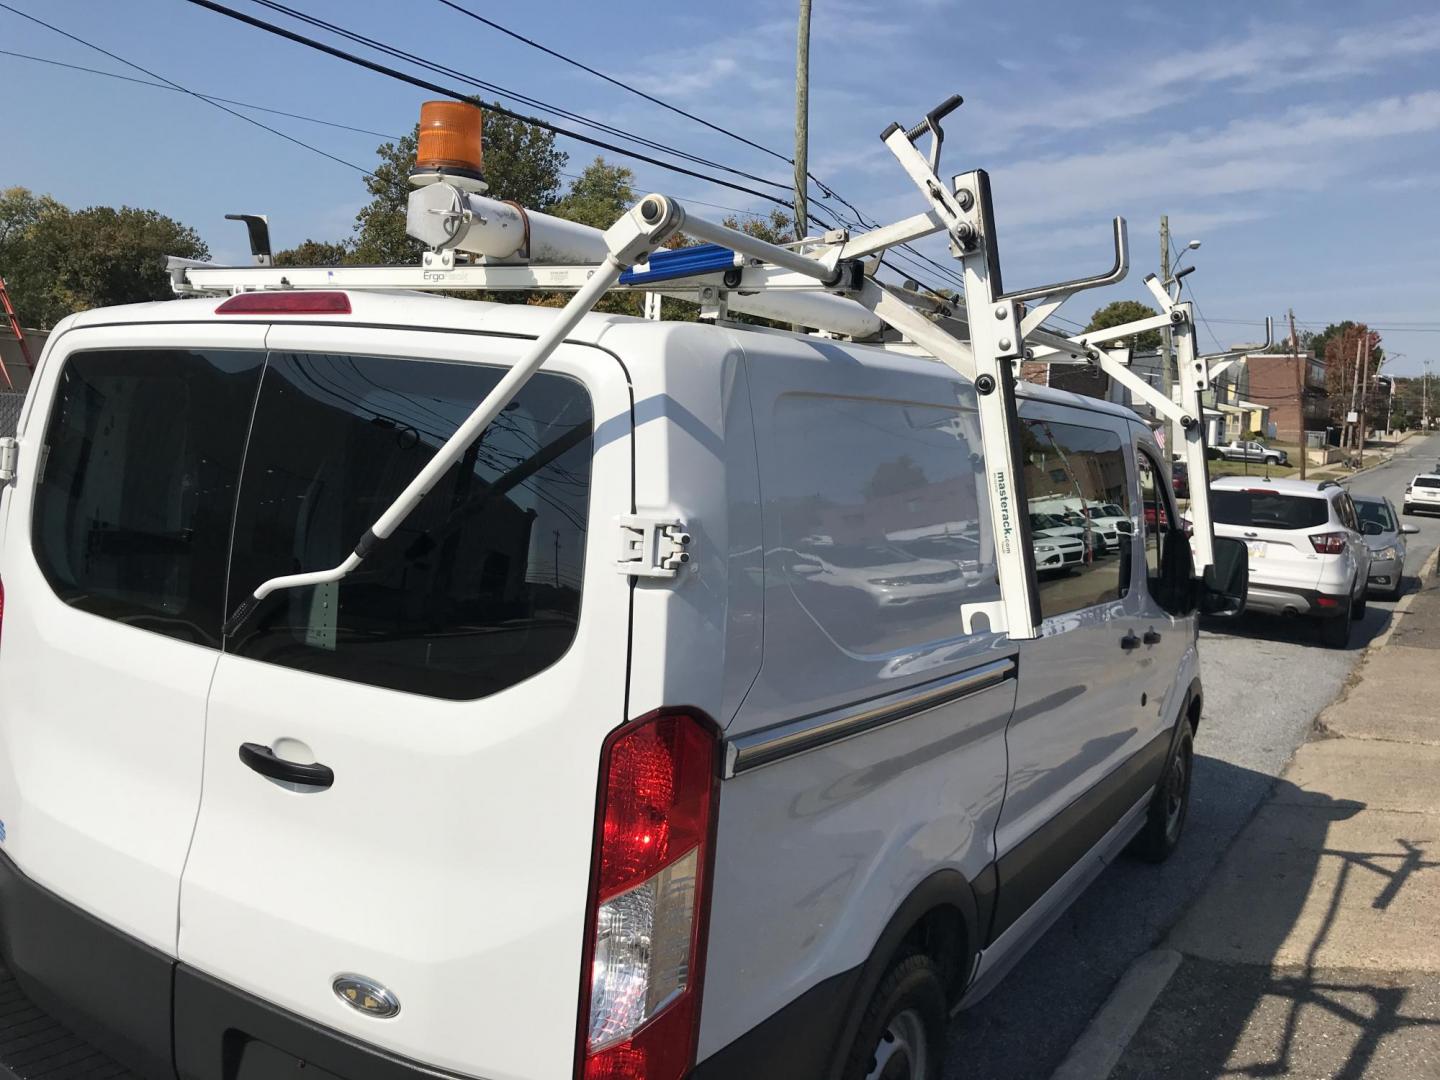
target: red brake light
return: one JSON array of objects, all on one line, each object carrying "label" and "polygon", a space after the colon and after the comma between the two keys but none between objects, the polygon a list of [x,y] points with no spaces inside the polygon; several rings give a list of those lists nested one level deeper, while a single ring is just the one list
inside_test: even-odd
[{"label": "red brake light", "polygon": [[583,955],[576,1062],[578,1080],[680,1080],[693,1064],[698,1026],[718,764],[718,738],[712,723],[690,710],[661,710],[624,726],[609,736],[602,751],[597,835]]},{"label": "red brake light", "polygon": [[240,293],[227,299],[216,308],[216,314],[350,314],[352,310],[348,295],[342,292],[287,290],[263,290]]},{"label": "red brake light", "polygon": [[1330,532],[1318,534],[1312,534],[1309,538],[1316,552],[1322,554],[1341,554],[1345,551],[1346,538],[1345,534],[1340,532]]}]

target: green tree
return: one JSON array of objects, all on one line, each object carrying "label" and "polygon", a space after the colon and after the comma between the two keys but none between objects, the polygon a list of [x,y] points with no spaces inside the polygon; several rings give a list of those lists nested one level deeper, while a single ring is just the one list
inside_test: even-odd
[{"label": "green tree", "polygon": [[274,257],[274,264],[278,266],[332,266],[344,263],[350,256],[350,246],[345,242],[332,242],[307,239],[295,247],[276,253]]},{"label": "green tree", "polygon": [[5,253],[11,245],[19,242],[24,233],[48,214],[64,210],[63,206],[48,195],[37,196],[26,188],[18,186],[0,190],[0,267],[4,266]]},{"label": "green tree", "polygon": [[[557,200],[561,185],[560,173],[569,157],[555,148],[555,135],[547,130],[488,110],[484,116],[484,173],[492,198],[517,202],[528,209],[548,211]],[[389,141],[377,147],[378,164],[364,182],[372,198],[357,214],[350,262],[362,264],[417,264],[424,247],[405,233],[405,211],[411,187],[408,177],[415,161],[419,127],[393,144]]]},{"label": "green tree", "polygon": [[572,183],[568,192],[556,203],[551,211],[554,215],[597,228],[607,229],[636,202],[636,197],[633,186],[634,174],[628,167],[612,166],[597,156]]},{"label": "green tree", "polygon": [[196,259],[208,259],[209,251],[195,230],[151,209],[98,207],[72,211],[53,204],[8,242],[5,271],[15,297],[15,306],[26,323],[47,329],[70,313],[88,308],[172,298],[173,294],[165,260],[170,255]]},{"label": "green tree", "polygon": [[[1157,315],[1158,313],[1154,308],[1133,300],[1119,300],[1111,303],[1095,312],[1085,329],[1086,333],[1110,328]],[[1161,331],[1151,329],[1136,336],[1135,345],[1138,351],[1154,351],[1160,348],[1162,341]]]},{"label": "green tree", "polygon": [[767,216],[747,216],[742,224],[733,214],[722,221],[725,226],[744,232],[749,235],[773,244],[781,245],[793,243],[795,239],[795,224],[793,216],[778,208],[772,208]]}]

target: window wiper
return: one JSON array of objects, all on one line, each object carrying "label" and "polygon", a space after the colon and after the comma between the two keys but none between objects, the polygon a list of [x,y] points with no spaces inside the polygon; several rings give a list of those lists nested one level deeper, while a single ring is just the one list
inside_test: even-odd
[{"label": "window wiper", "polygon": [[628,269],[644,259],[684,223],[684,210],[664,196],[649,194],[605,232],[609,256],[560,311],[556,319],[464,421],[365,533],[345,560],[330,569],[274,577],[261,584],[229,614],[222,631],[225,637],[233,636],[268,595],[278,591],[338,582],[354,571],[379,543],[392,535],[446,472],[455,465],[583,318]]}]

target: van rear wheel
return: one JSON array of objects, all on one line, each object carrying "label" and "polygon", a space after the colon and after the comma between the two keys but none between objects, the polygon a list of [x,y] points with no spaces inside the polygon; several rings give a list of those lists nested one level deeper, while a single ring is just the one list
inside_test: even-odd
[{"label": "van rear wheel", "polygon": [[881,981],[861,1021],[843,1074],[844,1080],[940,1080],[947,1015],[945,991],[934,962],[922,953],[908,950],[900,955]]}]

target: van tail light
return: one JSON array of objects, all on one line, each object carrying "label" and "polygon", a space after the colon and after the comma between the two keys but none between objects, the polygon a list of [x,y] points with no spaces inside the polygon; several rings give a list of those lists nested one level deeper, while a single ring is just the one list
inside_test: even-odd
[{"label": "van tail light", "polygon": [[719,739],[713,723],[694,710],[664,709],[623,726],[607,738],[602,751],[596,838],[584,941],[575,1073],[577,1080],[680,1080],[693,1065],[697,1039],[717,799]]},{"label": "van tail light", "polygon": [[1316,552],[1322,554],[1341,554],[1345,551],[1346,537],[1344,533],[1338,532],[1329,532],[1318,534],[1312,534],[1309,538]]}]

